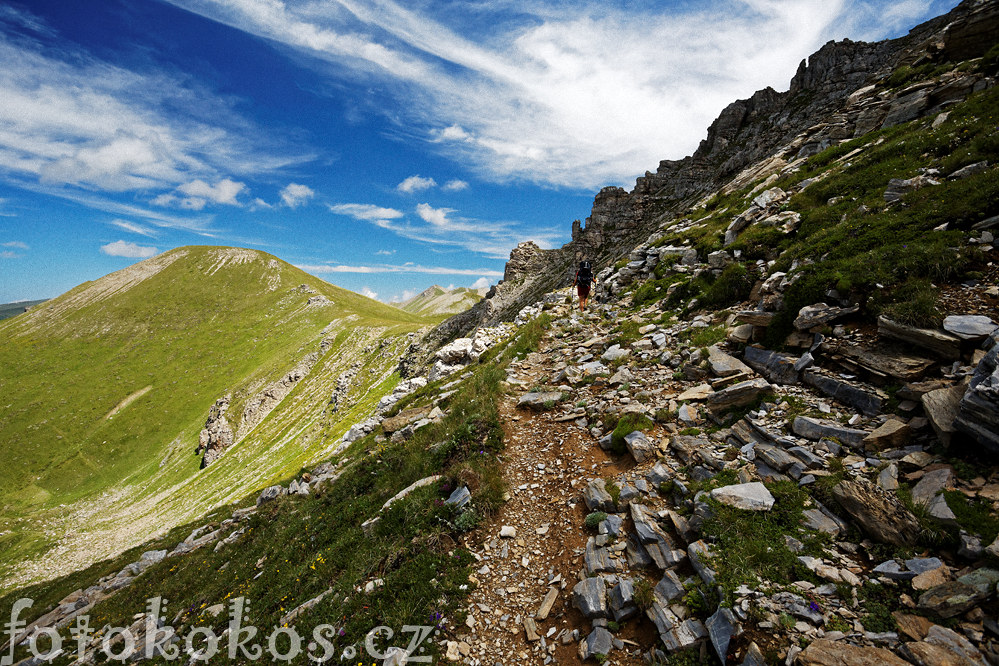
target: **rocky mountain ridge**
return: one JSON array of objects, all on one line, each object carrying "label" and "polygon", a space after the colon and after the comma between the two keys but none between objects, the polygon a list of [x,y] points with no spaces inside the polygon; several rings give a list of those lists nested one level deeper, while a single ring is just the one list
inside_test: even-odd
[{"label": "rocky mountain ridge", "polygon": [[[520,309],[571,280],[575,260],[585,256],[597,266],[608,266],[671,221],[682,217],[716,191],[732,192],[754,181],[797,168],[806,159],[839,142],[932,114],[995,83],[987,74],[957,70],[946,65],[980,57],[992,46],[999,27],[999,9],[995,0],[965,0],[951,12],[913,28],[907,36],[871,44],[847,40],[828,43],[801,63],[786,93],[767,88],[727,106],[713,123],[695,153],[680,160],[662,160],[655,173],[645,172],[630,192],[618,187],[605,187],[596,195],[589,218],[572,222],[572,240],[560,249],[544,250],[527,241],[513,250],[502,281],[468,312],[444,322],[426,338],[428,350],[476,328],[512,318]],[[939,79],[925,79],[908,86],[899,86],[892,73],[941,67],[947,72]]]}]

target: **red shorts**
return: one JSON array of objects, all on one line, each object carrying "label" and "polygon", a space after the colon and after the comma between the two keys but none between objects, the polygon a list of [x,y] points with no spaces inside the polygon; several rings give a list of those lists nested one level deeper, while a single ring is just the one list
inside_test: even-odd
[{"label": "red shorts", "polygon": [[590,284],[577,284],[577,293],[580,299],[587,298],[590,292]]}]

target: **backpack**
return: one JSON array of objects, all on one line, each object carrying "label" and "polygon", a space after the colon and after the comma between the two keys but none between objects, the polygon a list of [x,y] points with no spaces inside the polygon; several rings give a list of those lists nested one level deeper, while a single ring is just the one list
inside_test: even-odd
[{"label": "backpack", "polygon": [[580,262],[577,274],[577,283],[588,287],[593,278],[593,276],[590,262],[585,260]]}]

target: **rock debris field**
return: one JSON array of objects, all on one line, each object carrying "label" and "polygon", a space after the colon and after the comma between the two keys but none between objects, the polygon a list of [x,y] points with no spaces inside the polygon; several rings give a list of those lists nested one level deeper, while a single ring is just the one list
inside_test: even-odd
[{"label": "rock debris field", "polygon": [[[955,432],[933,402],[933,391],[950,391],[950,419],[956,414],[975,366],[926,359],[913,347],[910,355],[942,368],[943,380],[906,382],[894,397],[897,413],[888,415],[884,391],[842,371],[833,361],[875,355],[888,335],[872,336],[840,325],[831,337],[809,331],[851,315],[818,305],[803,309],[797,327],[815,344],[797,360],[744,344],[747,324],[727,312],[677,324],[653,308],[622,315],[622,304],[600,305],[583,315],[569,308],[566,293],[555,292],[534,308],[547,311],[552,323],[537,350],[509,366],[503,410],[507,437],[503,460],[509,500],[491,522],[466,537],[477,562],[467,621],[442,647],[448,661],[472,664],[606,663],[611,664],[723,663],[730,664],[999,664],[999,628],[995,617],[999,543],[993,531],[999,497],[999,474],[994,467],[959,462],[939,441]],[[781,512],[793,514],[766,549],[792,561],[771,581],[766,556],[735,549],[714,519],[725,510],[762,525]],[[999,336],[987,315],[957,321],[975,329],[973,346]],[[991,518],[984,534],[970,532],[961,506],[983,507]],[[694,333],[717,328],[725,339],[704,347]],[[996,352],[973,351],[978,366],[993,364]],[[801,364],[829,381],[803,382]],[[620,438],[611,437],[616,423],[645,423],[636,429],[618,427]],[[926,537],[935,530],[950,530],[951,540]],[[760,558],[746,567],[737,566],[741,557]]]}]

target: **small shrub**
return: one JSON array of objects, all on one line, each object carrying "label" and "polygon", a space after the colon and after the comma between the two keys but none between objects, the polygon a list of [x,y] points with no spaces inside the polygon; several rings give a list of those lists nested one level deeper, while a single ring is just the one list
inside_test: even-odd
[{"label": "small shrub", "polygon": [[479,519],[476,513],[473,509],[467,509],[459,515],[455,522],[455,527],[462,532],[468,532],[475,528],[479,524]]},{"label": "small shrub", "polygon": [[654,422],[647,417],[641,414],[629,413],[620,418],[612,433],[611,440],[612,451],[619,454],[623,454],[626,450],[624,439],[627,435],[638,430],[646,431],[650,429],[654,426]]},{"label": "small shrub", "polygon": [[605,483],[605,489],[610,496],[615,505],[617,505],[620,497],[621,489],[615,482],[611,480],[607,480]]},{"label": "small shrub", "polygon": [[634,585],[634,599],[637,606],[644,611],[651,607],[654,600],[653,586],[645,578],[639,578]]},{"label": "small shrub", "polygon": [[597,530],[600,523],[607,518],[607,514],[603,512],[592,512],[586,516],[584,523],[587,528],[593,531]]}]

